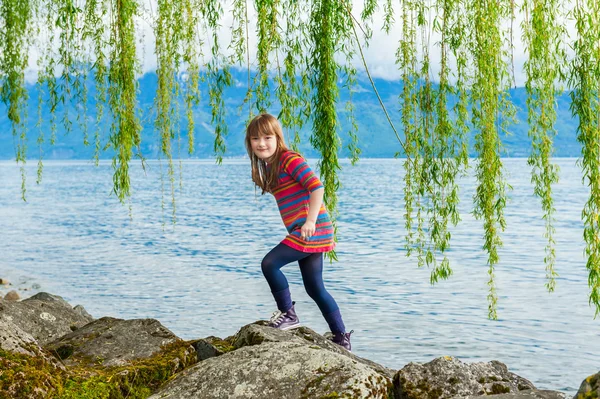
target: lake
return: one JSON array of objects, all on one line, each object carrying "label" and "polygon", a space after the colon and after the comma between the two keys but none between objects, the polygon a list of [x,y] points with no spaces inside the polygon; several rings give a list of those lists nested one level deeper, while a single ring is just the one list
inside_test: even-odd
[{"label": "lake", "polygon": [[[339,203],[337,262],[325,264],[325,285],[340,306],[347,328],[356,330],[352,337],[354,353],[398,370],[410,362],[426,362],[446,354],[467,362],[498,360],[507,364],[509,370],[531,380],[537,387],[574,394],[585,377],[599,371],[600,320],[594,320],[594,309],[589,306],[581,211],[588,195],[575,159],[555,159],[560,167],[560,183],[554,186],[555,207],[557,288],[553,294],[545,291],[544,226],[540,202],[534,195],[526,159],[504,159],[508,181],[513,187],[505,210],[507,229],[501,236],[504,243],[496,270],[499,320],[487,319],[487,256],[483,249],[483,222],[472,217],[472,198],[476,185],[473,167],[461,183],[460,224],[451,228],[452,238],[448,254],[454,273],[449,280],[430,286],[428,268],[417,268],[417,257],[405,257],[402,159],[364,159],[356,166],[343,162]],[[248,160],[226,160],[220,167],[211,160],[183,161],[182,186],[176,176],[176,225],[171,222],[171,190],[165,162],[149,161],[144,175],[138,162],[131,164],[132,184],[131,212],[112,195],[112,169],[108,161],[95,168],[90,161],[46,161],[42,185],[35,185],[36,159],[27,164],[27,203],[20,199],[20,174],[15,162],[0,161],[0,277],[10,279],[24,297],[43,290],[61,296],[73,305],[82,304],[94,317],[155,318],[183,339],[233,335],[242,325],[270,317],[276,307],[260,269],[261,258],[284,237],[285,231],[272,195],[261,196],[252,186]],[[297,263],[284,267],[302,324],[323,334],[328,328],[315,303],[304,292]],[[161,191],[161,168],[165,174]]]}]

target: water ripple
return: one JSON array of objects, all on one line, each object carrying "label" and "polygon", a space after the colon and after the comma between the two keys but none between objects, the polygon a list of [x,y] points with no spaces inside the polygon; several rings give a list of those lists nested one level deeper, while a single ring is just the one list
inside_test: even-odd
[{"label": "water ripple", "polygon": [[[345,164],[341,175],[338,262],[324,265],[325,284],[341,306],[346,325],[356,331],[352,340],[357,353],[397,370],[412,361],[425,362],[446,354],[468,361],[500,360],[540,388],[560,390],[573,395],[583,378],[597,371],[597,355],[600,351],[598,323],[589,304],[580,214],[587,195],[574,159],[559,159],[561,182],[555,186],[557,291],[549,295],[544,288],[544,226],[538,198],[534,198],[526,159],[505,160],[509,182],[513,186],[505,213],[508,229],[501,235],[504,243],[496,269],[499,321],[487,320],[487,259],[482,247],[482,223],[472,217],[472,197],[477,186],[472,174],[461,179],[460,225],[451,228],[452,240],[448,255],[455,274],[448,280],[431,287],[428,268],[418,268],[414,258],[405,258],[402,160],[362,160],[356,168]],[[163,213],[158,163],[149,161],[146,176],[135,163],[132,167],[132,217],[111,193],[112,171],[109,162],[95,168],[88,162],[45,162],[43,185],[28,184],[28,203],[20,201],[20,177],[15,163],[0,162],[0,252],[0,276],[29,287],[35,282],[44,290],[62,295],[72,304],[81,304],[96,317],[108,315],[125,318],[155,317],[183,339],[233,334],[240,325],[268,317],[275,307],[259,267],[262,256],[286,234],[272,196],[260,196],[252,187],[246,162],[226,160],[222,167],[210,161],[187,161],[183,168],[184,188],[177,188],[177,224],[171,225],[170,188],[165,186]],[[328,329],[316,305],[304,291],[297,265],[284,267],[303,323],[322,333]],[[27,166],[28,176],[35,176],[35,166]]]}]

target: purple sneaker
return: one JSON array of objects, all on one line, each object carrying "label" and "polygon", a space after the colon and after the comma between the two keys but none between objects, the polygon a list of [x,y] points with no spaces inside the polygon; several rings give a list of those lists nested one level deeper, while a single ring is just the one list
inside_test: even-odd
[{"label": "purple sneaker", "polygon": [[347,350],[351,352],[351,346],[350,337],[354,330],[352,330],[348,333],[333,333],[333,337],[332,341],[337,344],[343,347]]},{"label": "purple sneaker", "polygon": [[285,312],[278,311],[274,312],[269,322],[269,326],[276,328],[280,330],[287,330],[297,328],[301,326],[297,315],[294,308],[295,302],[292,302],[292,307]]}]

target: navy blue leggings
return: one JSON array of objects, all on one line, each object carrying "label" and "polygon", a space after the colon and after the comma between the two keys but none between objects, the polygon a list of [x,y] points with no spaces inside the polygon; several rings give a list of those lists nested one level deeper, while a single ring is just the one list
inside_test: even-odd
[{"label": "navy blue leggings", "polygon": [[307,293],[317,304],[323,315],[329,315],[339,310],[337,303],[325,288],[322,275],[323,269],[323,253],[307,253],[296,250],[284,244],[278,244],[275,248],[270,251],[264,258],[261,264],[262,270],[281,311],[285,311],[291,307],[291,298],[289,294],[289,286],[286,278],[280,269],[291,262],[298,261],[305,289]]}]

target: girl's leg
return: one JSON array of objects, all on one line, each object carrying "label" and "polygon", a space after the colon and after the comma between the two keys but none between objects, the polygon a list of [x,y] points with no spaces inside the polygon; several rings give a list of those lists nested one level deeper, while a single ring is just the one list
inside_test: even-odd
[{"label": "girl's leg", "polygon": [[329,326],[332,333],[345,333],[345,328],[339,308],[333,297],[328,292],[325,288],[322,276],[323,268],[323,257],[322,253],[314,253],[298,261],[300,266],[301,271],[305,288],[309,296],[316,302]]},{"label": "girl's leg", "polygon": [[284,244],[279,244],[267,254],[262,261],[261,265],[262,271],[269,285],[278,307],[281,312],[287,312],[292,306],[292,302],[288,282],[284,275],[280,269],[287,264],[303,258],[309,255],[300,251],[298,251]]}]

